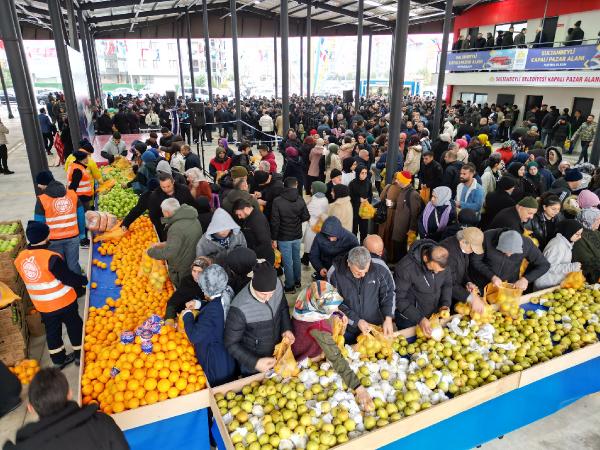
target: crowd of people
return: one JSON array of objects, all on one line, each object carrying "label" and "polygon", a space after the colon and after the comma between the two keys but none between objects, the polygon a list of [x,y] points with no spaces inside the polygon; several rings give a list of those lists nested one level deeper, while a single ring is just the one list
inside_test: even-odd
[{"label": "crowd of people", "polygon": [[[139,196],[138,203],[121,222],[124,230],[147,211],[161,241],[146,252],[152,258],[166,261],[176,290],[167,305],[164,321],[174,323],[178,313],[211,385],[219,385],[240,377],[274,368],[273,349],[283,338],[290,342],[297,360],[327,358],[364,406],[372,401],[332,339],[330,320],[336,314],[346,325],[345,340],[349,345],[376,325],[389,337],[396,330],[419,325],[426,336],[431,332],[430,315],[461,302],[470,302],[474,311],[483,311],[485,285],[508,282],[525,291],[557,285],[569,272],[582,270],[589,282],[600,278],[600,172],[572,166],[561,157],[566,148],[560,133],[569,116],[558,115],[551,129],[544,126],[550,112],[528,111],[521,127],[511,121],[520,113],[513,108],[461,103],[446,107],[440,136],[431,140],[433,99],[405,98],[396,167],[387,167],[389,118],[388,101],[379,97],[365,100],[358,111],[334,97],[314,100],[305,110],[305,99],[293,98],[289,130],[282,130],[276,102],[256,99],[245,100],[245,109],[260,113],[257,134],[245,133],[235,146],[227,129],[206,131],[203,138],[219,140],[208,177],[182,134],[173,134],[170,123],[159,121],[161,136],[152,132],[147,141],[123,146],[115,115],[110,130],[112,138],[101,151],[109,161],[120,156],[130,158],[137,174],[129,184]],[[27,230],[28,247],[19,258],[36,260],[55,300],[42,309],[52,361],[58,369],[79,360],[82,322],[74,306],[88,280],[82,275],[76,252],[79,244],[88,245],[82,211],[92,208],[98,169],[92,157],[95,149],[85,139],[67,159],[67,186],[55,180],[50,172],[39,173],[36,182],[42,191]],[[571,139],[593,140],[596,126],[591,115],[572,132]],[[61,409],[54,412],[54,419],[74,407],[60,390]],[[65,323],[74,352],[67,355],[62,338],[61,325]],[[17,436],[21,441],[35,440],[28,428]],[[126,115],[135,110],[121,103],[117,107]],[[500,135],[507,139],[496,149],[491,145]],[[264,136],[274,132],[281,137],[272,142]],[[302,266],[311,267],[310,274],[302,278]],[[43,375],[61,382],[55,371]],[[514,114],[509,120],[502,110],[510,109]]]}]

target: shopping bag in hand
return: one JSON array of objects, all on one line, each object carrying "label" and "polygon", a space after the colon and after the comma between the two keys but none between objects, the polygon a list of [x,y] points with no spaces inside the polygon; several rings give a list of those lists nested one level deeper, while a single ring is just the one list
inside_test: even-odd
[{"label": "shopping bag in hand", "polygon": [[284,337],[280,343],[275,346],[273,357],[277,360],[273,370],[282,377],[287,378],[295,376],[299,373],[299,368],[292,352],[292,346],[288,338]]}]

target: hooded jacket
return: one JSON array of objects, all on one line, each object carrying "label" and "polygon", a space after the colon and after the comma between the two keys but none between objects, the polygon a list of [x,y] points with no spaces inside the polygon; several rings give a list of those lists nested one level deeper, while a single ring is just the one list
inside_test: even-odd
[{"label": "hooded jacket", "polygon": [[253,249],[242,247],[238,247],[230,252],[226,257],[224,267],[228,273],[229,281],[229,285],[234,291],[236,295],[252,280],[247,274],[251,273],[254,266],[257,262],[257,255]]},{"label": "hooded jacket", "polygon": [[37,450],[41,449],[56,450],[70,449],[119,450],[129,450],[129,445],[126,440],[123,433],[110,416],[98,411],[98,405],[90,404],[84,407],[79,407],[74,401],[69,401],[63,409],[54,415],[42,418],[38,421],[27,424],[18,431],[16,437],[16,445],[9,441],[4,445],[4,449]]},{"label": "hooded jacket", "polygon": [[469,275],[470,255],[463,252],[460,246],[459,241],[455,235],[442,240],[439,245],[447,249],[449,256],[449,262],[446,271],[450,272],[452,280],[452,302],[453,306],[457,303],[466,301],[470,294],[466,288],[466,284],[471,281]]},{"label": "hooded jacket", "polygon": [[[324,268],[328,270],[331,266],[335,258],[345,254],[353,248],[359,245],[357,237],[343,227],[340,221],[337,217],[328,217],[324,222],[320,231],[316,236],[312,245],[309,258],[311,264],[317,273]],[[327,238],[331,236],[336,237],[336,241],[331,241]]]},{"label": "hooded jacket", "polygon": [[250,249],[254,250],[257,258],[261,258],[266,260],[272,264],[274,264],[275,259],[271,241],[271,236],[269,227],[269,223],[264,214],[262,214],[258,208],[253,208],[253,210],[247,218],[242,220],[240,226],[246,240],[247,246]]},{"label": "hooded jacket", "polygon": [[444,173],[441,164],[434,159],[428,164],[421,163],[418,177],[421,183],[425,185],[432,190],[441,185]]},{"label": "hooded jacket", "polygon": [[283,332],[292,330],[288,306],[281,281],[277,280],[275,290],[271,298],[265,303],[258,300],[252,295],[249,284],[244,287],[231,302],[225,323],[224,343],[228,352],[241,366],[242,374],[256,373],[255,366],[259,358],[272,356],[276,344],[281,341]]},{"label": "hooded jacket", "polygon": [[333,216],[338,218],[345,229],[351,232],[353,224],[353,210],[350,197],[346,196],[347,197],[337,198],[329,205],[328,215]]},{"label": "hooded jacket", "polygon": [[[564,175],[559,171],[559,166],[562,161],[562,154],[560,150],[556,147],[549,147],[546,152],[546,159],[548,162],[546,169],[549,170],[556,179],[560,178]],[[557,159],[554,164],[550,162],[549,153],[552,149],[557,155]]]},{"label": "hooded jacket", "polygon": [[420,170],[421,160],[422,146],[420,145],[409,146],[407,153],[404,165],[404,170],[408,171],[413,175],[417,174]]},{"label": "hooded jacket", "polygon": [[513,283],[517,281],[520,277],[520,268],[523,260],[527,258],[528,264],[524,277],[531,283],[549,270],[550,265],[541,252],[533,243],[530,239],[522,238],[523,244],[523,253],[517,254],[513,254],[509,257],[497,249],[498,242],[500,235],[505,231],[510,230],[507,228],[490,229],[484,233],[484,252],[481,256],[473,254],[470,262],[471,274],[473,281],[479,288],[482,293],[484,287],[489,283],[494,275],[498,276],[502,281]]},{"label": "hooded jacket", "polygon": [[534,281],[535,290],[539,290],[558,285],[562,282],[568,273],[577,271],[576,263],[572,263],[572,255],[573,243],[571,242],[561,234],[557,233],[555,237],[548,242],[543,251],[544,256],[550,264],[550,270]]},{"label": "hooded jacket", "polygon": [[[229,252],[238,247],[248,247],[245,238],[240,228],[229,214],[223,208],[218,208],[214,213],[211,221],[207,229],[196,245],[196,256],[206,256],[212,259],[215,264],[223,265],[225,258]],[[213,236],[214,234],[226,230],[231,230],[225,245]]]},{"label": "hooded jacket", "polygon": [[[60,198],[65,196],[67,192],[65,186],[61,183],[53,179],[47,186],[43,193],[53,198]],[[85,215],[83,206],[78,197],[77,206],[77,221],[79,232],[78,239],[83,239],[86,233],[85,228],[86,223],[85,220]],[[34,220],[40,222],[46,223],[45,211],[38,195],[36,202],[34,212]]]},{"label": "hooded jacket", "polygon": [[288,187],[283,190],[280,195],[273,202],[271,214],[271,239],[277,241],[290,241],[302,238],[302,223],[309,220],[310,216],[305,202],[298,192],[297,188]]},{"label": "hooded jacket", "polygon": [[452,276],[451,271],[447,269],[435,274],[427,268],[422,258],[423,251],[438,244],[426,238],[415,242],[410,248],[408,253],[396,266],[394,273],[394,279],[396,286],[396,300],[398,313],[402,316],[415,324],[419,323],[423,319],[438,311],[443,306],[450,307],[452,300]]},{"label": "hooded jacket", "polygon": [[573,249],[573,261],[581,262],[583,272],[588,282],[593,283],[597,281],[600,277],[600,230],[591,230],[584,228],[581,239],[574,244]]},{"label": "hooded jacket", "polygon": [[198,213],[194,208],[185,204],[180,206],[171,217],[163,217],[160,221],[164,224],[167,234],[167,239],[163,246],[155,246],[148,249],[147,254],[154,259],[166,260],[168,264],[169,274],[175,286],[178,287],[182,278],[187,275],[191,274],[191,265],[195,258],[195,247],[202,235],[202,227],[198,219]]},{"label": "hooded jacket", "polygon": [[386,317],[394,317],[395,301],[393,281],[389,275],[389,270],[382,265],[371,261],[369,268],[364,277],[356,279],[348,266],[347,255],[336,257],[328,273],[328,280],[338,291],[344,299],[339,308],[348,318],[348,330],[354,334],[358,333],[358,321],[362,319],[374,325],[381,325]]}]

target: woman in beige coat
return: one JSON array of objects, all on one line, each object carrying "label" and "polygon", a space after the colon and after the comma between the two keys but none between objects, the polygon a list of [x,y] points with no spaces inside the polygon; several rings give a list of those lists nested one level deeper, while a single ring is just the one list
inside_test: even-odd
[{"label": "woman in beige coat", "polygon": [[422,151],[422,146],[420,145],[418,136],[412,136],[410,141],[405,160],[404,166],[404,170],[409,171],[413,176],[419,172],[420,168],[421,157]]},{"label": "woman in beige coat", "polygon": [[334,216],[338,218],[345,229],[352,233],[353,219],[353,210],[349,194],[349,190],[348,186],[341,184],[333,186],[332,196],[335,200],[329,205],[328,216]]}]

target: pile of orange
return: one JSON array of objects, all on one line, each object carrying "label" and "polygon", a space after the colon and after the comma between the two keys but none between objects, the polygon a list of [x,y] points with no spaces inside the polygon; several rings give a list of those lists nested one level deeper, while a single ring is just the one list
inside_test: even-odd
[{"label": "pile of orange", "polygon": [[139,275],[143,255],[150,244],[157,241],[152,224],[147,217],[140,217],[130,226],[129,231],[119,242],[104,242],[99,249],[100,254],[113,256],[109,268],[117,274],[116,284],[121,286],[120,298],[107,298],[103,308],[90,307],[85,327],[84,352],[84,370],[81,382],[82,403],[98,402],[101,410],[109,414],[115,413],[201,390],[206,386],[206,377],[196,359],[193,347],[182,329],[178,330],[166,324],[152,337],[153,351],[147,354],[142,351],[140,336],[131,344],[121,344],[120,337],[121,331],[133,331],[153,314],[164,316],[167,301],[174,291],[170,279],[159,289],[149,283],[145,277]]},{"label": "pile of orange", "polygon": [[29,384],[35,375],[40,369],[38,361],[33,359],[25,359],[13,367],[9,367],[9,370],[16,375],[22,384]]}]

